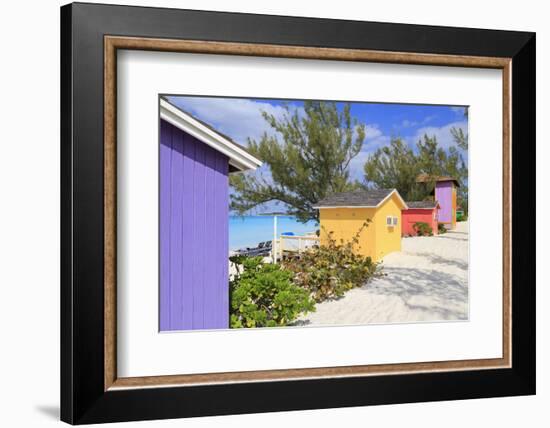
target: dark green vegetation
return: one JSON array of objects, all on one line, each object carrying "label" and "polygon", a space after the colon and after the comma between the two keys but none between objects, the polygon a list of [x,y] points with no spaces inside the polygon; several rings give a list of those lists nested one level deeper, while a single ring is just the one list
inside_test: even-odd
[{"label": "dark green vegetation", "polygon": [[292,283],[293,273],[276,264],[264,263],[262,257],[252,257],[239,256],[230,258],[237,268],[237,273],[230,283],[230,328],[283,326],[296,319],[299,314],[315,310],[313,301],[306,290],[297,286]]},{"label": "dark green vegetation", "polygon": [[[330,194],[364,188],[396,188],[405,200],[429,200],[436,182],[416,183],[416,179],[421,173],[432,177],[451,176],[461,184],[457,191],[457,203],[468,214],[468,171],[466,155],[468,147],[468,134],[457,128],[450,129],[454,144],[447,148],[442,148],[435,136],[424,135],[413,148],[400,137],[392,138],[390,144],[378,149],[368,157],[364,165],[364,182],[359,182],[350,178],[349,164],[360,153],[365,137],[365,125],[358,122],[351,114],[351,106],[348,102],[340,111],[335,102],[304,101],[304,114],[293,111],[287,106],[284,118],[278,119],[264,111],[263,116],[273,131],[273,135],[264,134],[260,141],[248,140],[248,147],[251,153],[261,159],[269,167],[269,172],[238,174],[232,175],[230,181],[233,191],[231,195],[231,209],[241,215],[266,202],[277,201],[283,203],[288,213],[301,221],[318,220],[318,211],[312,208],[316,203]],[[467,118],[467,109],[464,114]]]},{"label": "dark green vegetation", "polygon": [[[373,188],[396,188],[405,200],[420,201],[433,198],[436,176],[450,176],[458,181],[457,202],[467,216],[468,202],[468,171],[467,162],[468,136],[460,129],[453,128],[450,132],[454,143],[444,149],[434,136],[425,135],[412,147],[399,137],[392,138],[389,144],[374,151],[363,164],[364,182],[358,182],[350,177],[349,163],[361,152],[365,138],[365,126],[352,117],[349,103],[340,108],[333,102],[305,101],[302,114],[286,105],[286,113],[281,120],[265,112],[262,115],[273,131],[272,135],[264,134],[259,141],[248,139],[248,150],[264,162],[269,169],[254,173],[235,174],[231,176],[231,210],[241,214],[265,203],[275,201],[283,203],[287,212],[303,222],[310,220],[318,221],[318,210],[313,208],[317,202],[334,193]],[[309,249],[298,257],[292,257],[282,260],[280,265],[263,263],[261,258],[236,257],[231,259],[239,269],[230,284],[231,298],[231,328],[248,327],[281,326],[292,324],[300,314],[315,310],[315,303],[343,296],[346,291],[364,284],[381,273],[380,265],[352,251],[359,243],[359,236],[368,225],[367,221],[350,242],[336,242],[329,233],[328,244]],[[418,236],[431,236],[434,232],[427,223],[419,222],[413,226]],[[434,178],[417,184],[419,174]],[[438,224],[439,233],[447,232],[443,225]]]},{"label": "dark green vegetation", "polygon": [[356,254],[354,250],[359,244],[359,238],[362,232],[368,225],[370,221],[364,223],[351,241],[347,242],[337,242],[332,236],[332,232],[327,233],[329,243],[314,248],[304,253],[298,258],[293,258],[283,261],[283,265],[295,274],[294,279],[295,283],[309,292],[317,303],[329,299],[341,297],[347,291],[353,288],[362,286],[370,279],[380,274],[377,263],[372,262],[371,258]]},{"label": "dark green vegetation", "polygon": [[422,222],[416,222],[413,224],[413,228],[416,233],[417,236],[433,236],[433,232],[432,228],[428,223]]},{"label": "dark green vegetation", "polygon": [[230,328],[272,327],[290,325],[300,314],[315,311],[315,303],[343,296],[347,290],[364,285],[370,279],[382,275],[378,264],[373,262],[371,258],[355,254],[353,250],[358,244],[361,232],[369,225],[366,221],[352,241],[345,243],[329,238],[328,244],[312,248],[296,257],[283,260],[280,265],[263,262],[262,257],[235,256],[230,258],[238,272],[230,282]]},{"label": "dark green vegetation", "polygon": [[415,149],[411,148],[401,138],[393,138],[388,146],[377,149],[367,160],[364,166],[365,180],[366,187],[383,188],[396,188],[405,200],[418,201],[430,199],[435,186],[435,181],[422,183],[417,183],[416,178],[421,174],[426,174],[430,177],[451,176],[459,182],[460,186],[457,190],[457,202],[466,212],[468,201],[468,171],[467,162],[462,153],[462,148],[467,142],[466,137],[461,130],[454,129],[452,133],[456,143],[446,150],[440,147],[436,137],[425,136],[417,142]]}]

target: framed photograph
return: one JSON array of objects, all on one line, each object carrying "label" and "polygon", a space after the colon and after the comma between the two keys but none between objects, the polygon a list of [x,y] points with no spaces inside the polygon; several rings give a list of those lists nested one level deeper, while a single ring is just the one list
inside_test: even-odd
[{"label": "framed photograph", "polygon": [[61,7],[61,260],[61,420],[77,424],[535,394],[535,37],[533,33],[75,3]]}]

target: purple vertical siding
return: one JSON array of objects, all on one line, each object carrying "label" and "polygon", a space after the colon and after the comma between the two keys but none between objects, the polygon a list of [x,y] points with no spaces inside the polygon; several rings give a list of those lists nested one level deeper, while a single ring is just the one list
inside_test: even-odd
[{"label": "purple vertical siding", "polygon": [[183,136],[181,132],[176,132],[172,130],[171,135],[172,151],[171,149],[170,202],[170,227],[169,225],[170,252],[169,256],[170,264],[169,286],[170,290],[170,326],[176,325],[180,322],[183,312],[183,260],[182,256],[183,248],[183,208],[182,204],[185,203],[183,196],[183,156],[181,155],[183,148]]},{"label": "purple vertical siding", "polygon": [[194,186],[192,194],[187,196],[194,212],[193,229],[191,240],[193,249],[192,254],[193,265],[192,268],[193,275],[192,312],[192,324],[195,328],[203,325],[204,319],[204,303],[203,299],[205,283],[204,279],[205,271],[208,267],[205,252],[207,243],[205,232],[205,207],[206,201],[205,184],[206,168],[204,164],[205,160],[205,145],[199,142],[195,147],[194,180]]},{"label": "purple vertical siding", "polygon": [[451,222],[452,216],[452,182],[448,181],[444,182],[437,182],[435,190],[435,197],[441,207],[438,213],[438,221],[443,223],[447,222]]},{"label": "purple vertical siding", "polygon": [[[214,190],[215,208],[212,213],[216,217],[214,218],[215,228],[213,229],[214,237],[222,240],[222,245],[228,253],[229,243],[229,225],[228,221],[229,213],[229,188],[227,179],[228,167],[228,162],[220,156],[215,159]],[[224,325],[229,325],[229,293],[227,288],[229,271],[228,273],[229,266],[227,262],[221,265],[220,269],[212,272],[213,282],[216,294],[222,296],[222,299],[216,301],[214,307],[214,318],[216,323]]]},{"label": "purple vertical siding", "polygon": [[179,330],[229,328],[228,289],[228,159],[229,158],[161,119],[160,174],[160,327],[160,331]]},{"label": "purple vertical siding", "polygon": [[171,184],[170,186],[171,166],[171,155],[172,147],[171,130],[169,126],[165,121],[161,121],[160,139],[165,143],[160,144],[160,172],[159,177],[161,185],[159,191],[159,201],[160,205],[159,220],[159,233],[160,239],[159,260],[160,280],[161,284],[160,291],[160,308],[165,308],[160,313],[160,331],[169,330],[170,326],[170,260],[169,256],[170,252],[170,211],[171,207],[170,200]]},{"label": "purple vertical siding", "polygon": [[[193,196],[195,176],[195,145],[193,137],[186,135],[186,139],[189,143],[185,144],[183,156],[184,162],[184,194],[188,195],[186,201],[190,209],[183,209],[183,233],[189,243],[193,243],[194,224],[195,212],[192,208],[192,203],[191,194]],[[193,324],[193,287],[185,287],[183,291],[183,297],[187,303],[188,310],[184,311],[182,317],[182,322],[185,328],[192,328]],[[194,248],[190,245],[184,245],[182,255],[183,263],[183,269],[189,281],[193,283]],[[181,132],[176,127],[173,132]]]}]

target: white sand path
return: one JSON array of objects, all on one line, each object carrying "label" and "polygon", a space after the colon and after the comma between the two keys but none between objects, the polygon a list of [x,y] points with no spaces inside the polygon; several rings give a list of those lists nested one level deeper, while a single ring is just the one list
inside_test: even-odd
[{"label": "white sand path", "polygon": [[342,298],[317,304],[316,312],[307,314],[299,318],[298,325],[313,325],[356,324],[456,320],[463,320],[468,318],[468,222],[459,222],[454,230],[440,236],[403,238],[402,251],[389,254],[383,260],[384,277],[372,280],[362,287],[348,291]]}]

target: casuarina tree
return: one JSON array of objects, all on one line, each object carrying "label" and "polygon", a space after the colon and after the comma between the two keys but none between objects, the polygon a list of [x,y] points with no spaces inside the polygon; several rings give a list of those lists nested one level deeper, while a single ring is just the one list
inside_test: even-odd
[{"label": "casuarina tree", "polygon": [[231,177],[232,192],[231,197],[231,209],[241,214],[266,202],[276,201],[284,204],[288,212],[302,222],[318,219],[318,211],[314,209],[315,203],[332,193],[352,190],[358,186],[350,177],[349,166],[352,159],[360,152],[365,136],[365,126],[352,117],[350,104],[338,104],[333,102],[305,101],[302,110],[285,105],[285,113],[282,118],[263,112],[263,116],[273,132],[269,134],[265,133],[259,141],[248,139],[248,148],[251,153],[262,160],[267,166],[263,173],[254,173],[238,174]]},{"label": "casuarina tree", "polygon": [[[392,138],[389,145],[378,149],[369,156],[364,166],[364,188],[396,188],[406,200],[423,200],[429,198],[435,184],[435,178],[440,176],[450,176],[456,179],[460,185],[457,196],[458,204],[467,211],[468,185],[468,169],[465,157],[465,149],[467,149],[467,136],[460,131],[456,130],[452,133],[456,143],[447,149],[440,146],[435,136],[424,135],[416,144],[414,149],[410,147],[400,138]],[[421,174],[434,178],[433,182],[416,183],[416,178]]]}]

